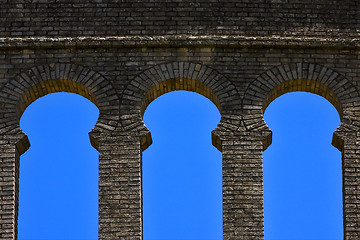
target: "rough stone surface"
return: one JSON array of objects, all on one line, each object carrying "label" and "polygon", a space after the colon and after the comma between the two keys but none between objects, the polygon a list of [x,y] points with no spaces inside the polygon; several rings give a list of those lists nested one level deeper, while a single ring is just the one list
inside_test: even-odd
[{"label": "rough stone surface", "polygon": [[141,154],[152,142],[150,132],[142,122],[142,115],[149,103],[161,95],[171,91],[184,90],[196,92],[210,99],[221,112],[221,121],[212,134],[213,145],[222,152],[223,180],[223,239],[264,239],[262,153],[271,143],[271,131],[263,120],[263,113],[270,102],[287,92],[305,91],[321,95],[334,105],[341,117],[341,124],[334,133],[333,144],[342,152],[343,170],[343,207],[344,239],[360,239],[360,104],[359,85],[360,67],[359,2],[352,0],[247,0],[227,1],[203,0],[199,1],[179,0],[168,1],[138,0],[110,1],[106,0],[78,1],[56,0],[0,0],[0,239],[16,239],[17,229],[19,158],[30,146],[26,136],[19,127],[19,120],[26,107],[38,98],[47,94],[62,91],[76,93],[87,98],[99,107],[100,117],[93,130],[89,133],[92,144],[99,152],[99,239],[142,239],[142,191]]}]

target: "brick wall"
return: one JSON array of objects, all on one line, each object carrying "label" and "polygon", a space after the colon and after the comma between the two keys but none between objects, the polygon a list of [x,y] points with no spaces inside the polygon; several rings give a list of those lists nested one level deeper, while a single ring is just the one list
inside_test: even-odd
[{"label": "brick wall", "polygon": [[348,37],[357,35],[357,25],[360,19],[358,12],[359,8],[357,1],[351,0],[318,0],[314,1],[308,0],[251,0],[232,1],[202,0],[198,1],[180,0],[169,1],[163,0],[124,0],[120,1],[98,0],[86,1],[52,0],[48,1],[40,0],[1,0],[0,19],[0,36],[6,37],[15,36],[93,36],[124,35],[171,35],[175,34],[206,35],[237,35],[260,36],[268,35],[291,36],[299,36]]},{"label": "brick wall", "polygon": [[29,141],[19,126],[19,120],[26,107],[41,96],[58,91],[73,92],[85,97],[98,106],[100,117],[94,129],[89,133],[92,144],[99,152],[99,239],[142,239],[141,152],[151,144],[151,134],[142,121],[142,114],[149,103],[164,93],[176,90],[194,91],[207,97],[219,108],[222,117],[218,126],[212,133],[213,144],[222,152],[223,176],[223,239],[264,239],[262,169],[262,153],[271,143],[271,131],[263,121],[263,112],[271,101],[287,92],[306,91],[321,95],[332,103],[341,116],[341,124],[334,134],[333,143],[343,154],[344,239],[360,239],[360,211],[359,156],[360,100],[359,89],[360,63],[358,51],[360,47],[357,31],[358,14],[357,1],[278,1],[274,0],[252,1],[199,1],[195,3],[188,1],[120,1],[116,3],[101,0],[72,3],[68,1],[11,1],[1,0],[0,19],[0,178],[0,239],[16,239],[19,156],[29,148]]}]

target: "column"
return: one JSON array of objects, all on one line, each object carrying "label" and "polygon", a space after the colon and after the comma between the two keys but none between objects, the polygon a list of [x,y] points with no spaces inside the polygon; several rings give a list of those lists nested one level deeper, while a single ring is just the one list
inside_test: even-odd
[{"label": "column", "polygon": [[360,138],[359,134],[354,133],[352,134],[347,134],[344,138],[344,143],[342,156],[343,166],[343,213],[344,235],[344,240],[351,240],[360,239]]},{"label": "column", "polygon": [[20,155],[26,151],[30,145],[27,136],[18,128],[16,128],[6,134],[2,133],[1,132],[4,128],[0,130],[0,239],[17,239],[18,204],[19,188],[19,173]]},{"label": "column", "polygon": [[142,239],[142,187],[141,180],[142,176],[141,157],[141,151],[140,138],[129,133],[125,132],[114,132],[111,136],[101,137],[99,141],[99,239]]},{"label": "column", "polygon": [[248,240],[253,239],[264,239],[263,200],[263,167],[262,163],[263,141],[261,137],[254,137],[252,134],[244,132],[237,132],[234,134],[223,134],[221,144],[222,144],[223,190],[223,234],[224,240],[237,239],[244,239]]}]

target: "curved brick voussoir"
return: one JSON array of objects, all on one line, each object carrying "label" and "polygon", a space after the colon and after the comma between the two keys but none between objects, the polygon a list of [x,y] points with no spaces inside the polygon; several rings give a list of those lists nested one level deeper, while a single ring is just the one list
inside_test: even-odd
[{"label": "curved brick voussoir", "polygon": [[[0,124],[0,133],[7,134],[13,132],[18,132],[22,133],[19,127],[19,121],[24,111],[29,105],[40,97],[51,93],[60,92],[68,92],[78,94],[88,99],[98,107],[100,112],[99,118],[94,128],[91,132],[92,143],[95,148],[98,144],[96,138],[99,134],[113,131],[119,122],[119,107],[120,103],[118,95],[112,85],[101,75],[85,67],[73,64],[64,64],[54,63],[49,65],[36,66],[19,74],[3,86],[0,90],[0,96],[3,105],[0,113],[2,116]],[[20,145],[28,146],[25,142]]]},{"label": "curved brick voussoir", "polygon": [[142,117],[145,110],[150,103],[158,97],[169,92],[179,90],[185,90],[198,93],[210,99],[217,107],[222,115],[222,119],[219,124],[217,131],[224,131],[221,129],[237,129],[240,124],[239,118],[233,117],[231,122],[225,120],[240,114],[241,100],[235,86],[223,75],[214,69],[208,67],[198,63],[188,62],[172,62],[157,65],[144,71],[135,77],[128,85],[123,94],[120,108],[122,112],[121,122],[124,129],[134,132],[138,132],[141,139],[142,149],[146,149],[151,143],[150,133],[142,121]]},{"label": "curved brick voussoir", "polygon": [[[348,80],[336,71],[321,65],[309,63],[293,63],[295,64],[280,65],[268,70],[260,75],[248,85],[243,99],[244,119],[245,128],[249,131],[258,132],[271,132],[263,118],[263,114],[268,105],[279,96],[289,92],[302,91],[317,94],[328,100],[337,110],[342,120],[353,124],[360,126],[356,121],[352,121],[352,116],[356,116],[357,102],[359,98],[359,93],[356,87]],[[342,126],[338,129],[349,129]],[[341,141],[336,140],[339,144]],[[340,145],[335,147],[341,148]],[[269,141],[264,141],[268,143]]]}]

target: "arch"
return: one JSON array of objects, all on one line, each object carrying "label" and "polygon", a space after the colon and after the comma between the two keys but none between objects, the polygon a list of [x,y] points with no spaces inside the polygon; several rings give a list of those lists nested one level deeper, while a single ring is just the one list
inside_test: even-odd
[{"label": "arch", "polygon": [[[160,96],[149,105],[144,114],[144,122],[151,131],[154,142],[143,154],[142,163],[143,209],[143,239],[172,239],[176,237],[180,239],[222,239],[222,154],[211,145],[209,134],[217,125],[220,119],[220,114],[215,105],[202,95],[187,91],[174,91]],[[170,219],[177,219],[175,222]]]},{"label": "arch", "polygon": [[323,97],[316,94],[305,92],[291,92],[276,98],[267,108],[264,114],[264,119],[274,133],[272,145],[263,153],[264,185],[264,213],[265,239],[291,239],[294,235],[299,239],[342,239],[342,197],[341,152],[329,144],[332,134],[340,123],[339,114],[331,103]]},{"label": "arch", "polygon": [[[243,100],[243,109],[251,114],[243,115],[244,120],[244,124],[247,129],[251,131],[266,131],[271,133],[263,118],[263,113],[267,106],[276,98],[288,92],[303,91],[317,94],[323,97],[333,104],[340,116],[341,122],[339,128],[335,131],[332,144],[341,151],[343,147],[343,140],[340,136],[342,131],[346,131],[355,127],[358,129],[358,124],[353,124],[352,116],[355,116],[354,109],[357,105],[355,103],[359,96],[357,88],[347,79],[339,73],[334,70],[318,64],[308,63],[296,63],[284,65],[276,66],[266,71],[260,75],[250,83],[245,92]],[[263,141],[263,148],[264,150],[271,144],[271,134],[269,134]]]},{"label": "arch", "polygon": [[141,147],[144,151],[152,142],[150,133],[142,121],[142,116],[147,106],[156,98],[168,92],[178,90],[185,90],[198,93],[210,99],[216,105],[220,112],[222,117],[218,126],[212,133],[213,145],[221,151],[221,140],[219,135],[226,129],[230,129],[235,130],[239,128],[240,122],[240,114],[241,100],[237,90],[233,84],[223,75],[217,71],[211,68],[198,63],[186,62],[173,62],[171,63],[164,63],[150,68],[142,72],[132,80],[124,91],[120,109],[123,113],[121,119],[123,128],[128,131],[138,131],[141,139]]},{"label": "arch", "polygon": [[2,115],[0,125],[0,133],[5,134],[12,134],[16,133],[19,137],[16,146],[20,154],[26,151],[30,145],[26,136],[21,130],[19,126],[19,120],[25,109],[33,102],[40,97],[55,92],[65,92],[76,93],[88,99],[92,102],[99,108],[100,112],[99,118],[93,130],[89,134],[92,145],[98,150],[98,143],[96,136],[100,133],[114,130],[119,122],[119,98],[113,86],[100,74],[85,67],[73,64],[67,64],[53,63],[48,65],[36,66],[19,74],[12,80],[5,84],[0,90],[0,96],[2,105]]},{"label": "arch", "polygon": [[[98,197],[99,189],[98,185],[99,173],[98,165],[99,161],[99,151],[91,147],[87,134],[94,126],[98,119],[99,109],[91,102],[78,94],[70,93],[52,93],[38,99],[26,109],[20,120],[20,126],[30,139],[31,147],[20,159],[19,196],[19,208],[18,229],[19,239],[50,239],[55,238],[66,239],[70,238],[97,239],[98,231]],[[47,188],[50,183],[51,187]]]}]

